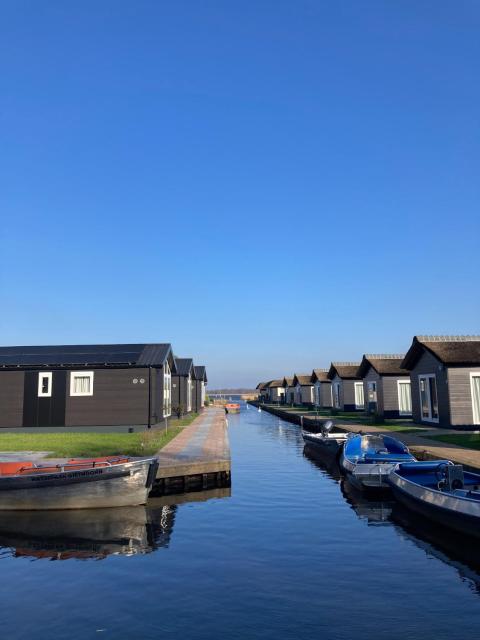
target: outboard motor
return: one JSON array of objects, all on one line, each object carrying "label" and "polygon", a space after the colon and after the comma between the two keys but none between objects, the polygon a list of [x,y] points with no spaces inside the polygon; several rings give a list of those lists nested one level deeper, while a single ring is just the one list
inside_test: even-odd
[{"label": "outboard motor", "polygon": [[330,432],[334,426],[334,422],[331,420],[327,420],[322,424],[321,428],[321,432],[323,436],[327,436]]},{"label": "outboard motor", "polygon": [[458,464],[446,464],[442,469],[444,477],[439,483],[439,489],[445,491],[451,492],[460,489],[464,489],[464,477],[463,466]]}]

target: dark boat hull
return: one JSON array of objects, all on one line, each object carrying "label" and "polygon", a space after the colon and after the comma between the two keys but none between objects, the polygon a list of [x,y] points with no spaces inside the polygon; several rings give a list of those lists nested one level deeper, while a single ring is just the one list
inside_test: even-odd
[{"label": "dark boat hull", "polygon": [[410,510],[443,526],[463,534],[467,534],[476,538],[480,538],[480,519],[476,516],[458,512],[451,509],[445,509],[431,502],[419,499],[395,484],[391,483],[391,487],[393,494],[398,501]]}]

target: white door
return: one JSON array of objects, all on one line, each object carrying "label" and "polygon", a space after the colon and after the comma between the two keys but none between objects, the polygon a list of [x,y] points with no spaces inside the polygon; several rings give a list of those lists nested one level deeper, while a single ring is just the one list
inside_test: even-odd
[{"label": "white door", "polygon": [[355,401],[356,409],[363,409],[364,407],[364,391],[363,382],[356,382],[354,383],[355,393]]},{"label": "white door", "polygon": [[471,376],[472,407],[473,411],[473,420],[474,424],[479,425],[480,423],[480,373],[472,373]]},{"label": "white door", "polygon": [[438,399],[436,379],[435,374],[428,374],[419,376],[420,406],[422,420],[433,422],[438,422],[439,418],[438,407]]},{"label": "white door", "polygon": [[398,393],[399,415],[411,415],[412,413],[411,388],[411,384],[409,380],[398,380]]}]

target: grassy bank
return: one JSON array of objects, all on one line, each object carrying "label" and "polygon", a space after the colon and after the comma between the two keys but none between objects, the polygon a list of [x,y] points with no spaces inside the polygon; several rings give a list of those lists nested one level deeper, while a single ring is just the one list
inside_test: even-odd
[{"label": "grassy bank", "polygon": [[20,433],[10,433],[0,434],[0,451],[8,452],[19,451],[48,451],[51,457],[96,457],[110,455],[125,455],[134,456],[153,455],[175,437],[183,428],[178,425],[168,427],[168,433],[158,429],[135,433],[50,433],[42,434]]},{"label": "grassy bank", "polygon": [[424,436],[427,438],[433,440],[442,442],[447,444],[451,444],[471,449],[480,450],[480,434],[470,433],[472,434],[450,434],[430,436]]}]

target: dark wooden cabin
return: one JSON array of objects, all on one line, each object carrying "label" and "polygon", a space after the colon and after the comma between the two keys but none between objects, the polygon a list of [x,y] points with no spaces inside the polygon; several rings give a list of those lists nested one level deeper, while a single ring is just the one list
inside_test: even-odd
[{"label": "dark wooden cabin", "polygon": [[194,411],[198,412],[204,408],[205,404],[206,392],[206,388],[208,381],[206,371],[206,367],[202,365],[197,365],[199,366],[194,366],[194,376],[195,380],[194,383],[195,387],[194,394]]},{"label": "dark wooden cabin", "polygon": [[153,426],[160,423],[171,414],[171,376],[174,369],[174,360],[170,344],[116,344],[111,345],[20,346],[12,347],[0,347],[0,427],[70,427],[127,425],[132,426]]},{"label": "dark wooden cabin", "polygon": [[195,371],[192,358],[179,358],[175,357],[175,372],[172,376],[172,406],[173,412],[179,415],[188,414],[194,410]]}]

